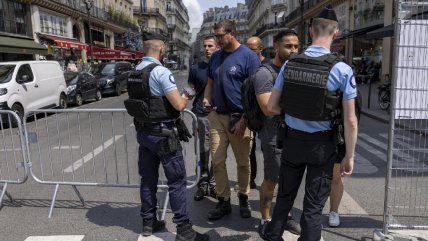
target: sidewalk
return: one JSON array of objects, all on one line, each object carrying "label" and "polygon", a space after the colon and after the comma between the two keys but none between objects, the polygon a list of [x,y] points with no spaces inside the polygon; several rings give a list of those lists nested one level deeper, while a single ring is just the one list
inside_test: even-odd
[{"label": "sidewalk", "polygon": [[[378,104],[378,87],[380,84],[380,82],[375,82],[371,84],[371,90],[369,84],[358,84],[357,88],[360,92],[362,96],[362,101],[361,114],[384,123],[389,123],[390,119],[390,115],[388,111],[381,110]],[[370,94],[370,106],[369,103],[369,92]]]},{"label": "sidewalk", "polygon": [[[371,90],[369,84],[358,84],[357,89],[361,92],[362,98],[362,105],[361,114],[368,117],[381,122],[386,123],[390,123],[390,115],[389,111],[385,111],[381,109],[378,104],[378,96],[377,98],[378,90],[378,86],[382,84],[379,82],[375,82],[371,84]],[[395,119],[395,126],[396,130],[400,129],[404,131],[410,131],[422,136],[428,136],[428,120],[422,119]],[[370,106],[369,103],[369,93],[370,95]]]}]

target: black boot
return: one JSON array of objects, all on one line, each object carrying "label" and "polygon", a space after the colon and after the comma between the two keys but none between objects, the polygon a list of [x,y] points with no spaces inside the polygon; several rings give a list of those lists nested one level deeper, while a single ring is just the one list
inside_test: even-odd
[{"label": "black boot", "polygon": [[197,190],[195,194],[194,195],[194,199],[195,201],[199,201],[203,199],[207,194],[207,186],[205,183],[204,185],[200,185]]},{"label": "black boot", "polygon": [[248,195],[240,193],[238,193],[239,202],[240,210],[240,216],[243,218],[250,218],[251,216],[251,209],[250,205],[248,201]]},{"label": "black boot", "polygon": [[183,223],[179,225],[177,225],[177,233],[175,241],[207,241],[209,240],[209,236],[205,234],[201,234],[197,232],[192,228],[192,224],[188,220]]},{"label": "black boot", "polygon": [[143,230],[142,235],[145,236],[149,236],[153,234],[153,233],[161,230],[165,228],[165,222],[162,220],[160,221],[159,222],[155,216],[153,219],[143,219],[142,226],[143,224]]},{"label": "black boot", "polygon": [[211,220],[217,220],[221,218],[226,215],[231,213],[231,208],[230,199],[226,201],[225,201],[223,197],[218,197],[218,199],[219,201],[214,209],[208,212],[208,219]]}]

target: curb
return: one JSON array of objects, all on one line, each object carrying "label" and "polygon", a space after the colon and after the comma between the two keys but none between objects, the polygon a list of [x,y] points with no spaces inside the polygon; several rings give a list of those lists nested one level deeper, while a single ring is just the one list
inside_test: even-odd
[{"label": "curb", "polygon": [[388,124],[389,122],[389,120],[383,118],[367,112],[363,110],[361,110],[361,114],[373,119],[378,121],[384,123]]}]

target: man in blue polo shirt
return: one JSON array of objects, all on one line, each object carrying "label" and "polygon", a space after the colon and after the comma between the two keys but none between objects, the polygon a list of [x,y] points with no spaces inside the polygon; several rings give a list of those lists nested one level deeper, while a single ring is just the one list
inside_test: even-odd
[{"label": "man in blue polo shirt", "polygon": [[234,22],[229,20],[222,20],[214,26],[215,36],[219,44],[222,49],[214,53],[210,60],[208,68],[208,74],[209,78],[205,90],[203,103],[206,110],[211,112],[208,116],[210,127],[210,137],[213,171],[216,182],[216,188],[219,201],[215,209],[211,210],[208,214],[209,220],[216,220],[231,212],[229,179],[227,173],[226,164],[227,150],[230,143],[236,158],[239,190],[238,193],[240,209],[240,214],[242,218],[247,218],[251,217],[251,209],[248,201],[250,174],[250,162],[249,157],[251,148],[252,138],[250,130],[246,127],[246,121],[243,115],[243,108],[241,102],[241,87],[245,79],[254,73],[261,64],[256,54],[244,45],[241,45],[236,38],[236,26]]},{"label": "man in blue polo shirt", "polygon": [[350,176],[353,170],[355,146],[357,138],[357,119],[355,113],[355,100],[357,93],[355,79],[351,67],[339,60],[337,56],[330,54],[330,46],[339,32],[337,18],[330,4],[313,20],[310,32],[314,43],[303,54],[290,58],[282,68],[277,79],[272,93],[268,102],[268,111],[278,114],[285,111],[286,136],[283,142],[283,151],[281,161],[279,184],[279,191],[271,222],[267,225],[265,233],[261,234],[263,239],[271,241],[281,241],[287,216],[292,207],[306,169],[305,193],[302,216],[300,221],[301,227],[301,235],[298,241],[319,241],[321,237],[321,226],[322,210],[329,195],[336,149],[335,135],[331,129],[331,121],[335,113],[342,112],[344,121],[346,150],[346,154],[340,165],[341,176]]}]

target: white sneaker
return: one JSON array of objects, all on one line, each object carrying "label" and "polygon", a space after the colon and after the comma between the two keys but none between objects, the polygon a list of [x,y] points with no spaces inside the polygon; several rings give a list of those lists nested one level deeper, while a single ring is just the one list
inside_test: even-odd
[{"label": "white sneaker", "polygon": [[332,211],[331,213],[330,211],[329,218],[329,226],[334,227],[336,227],[340,225],[340,218],[338,213]]}]

